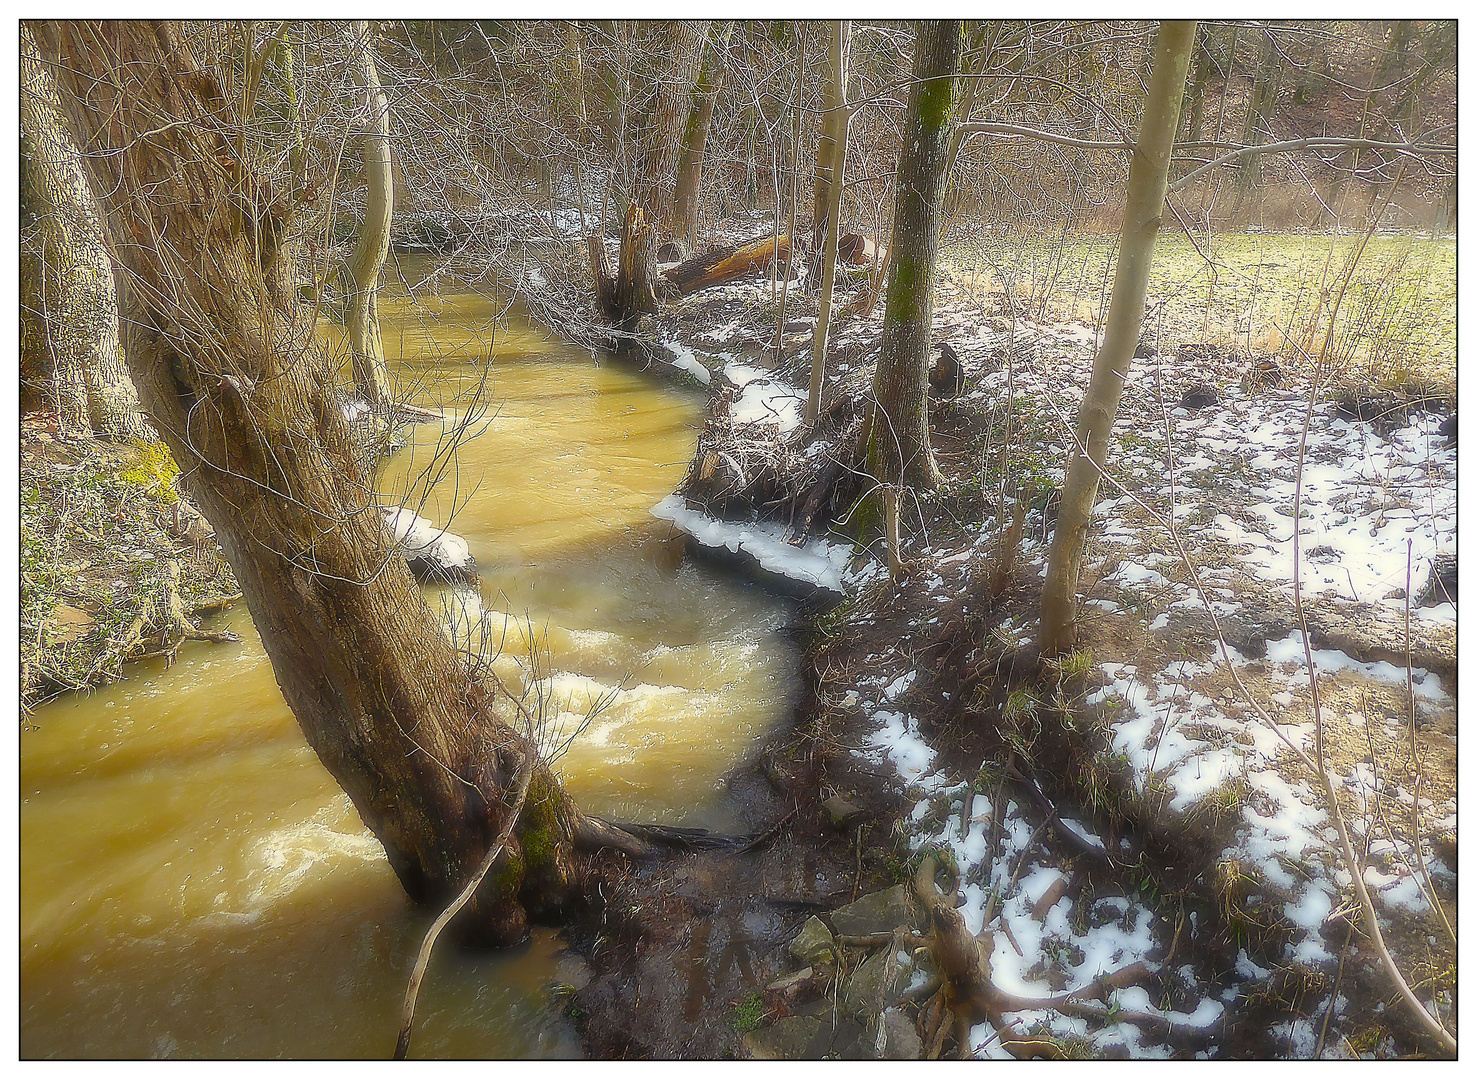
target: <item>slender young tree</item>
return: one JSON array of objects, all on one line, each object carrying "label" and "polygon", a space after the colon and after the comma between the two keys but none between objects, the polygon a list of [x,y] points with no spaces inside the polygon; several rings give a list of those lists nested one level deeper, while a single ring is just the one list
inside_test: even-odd
[{"label": "slender young tree", "polygon": [[818,416],[825,372],[839,238],[840,207],[846,166],[850,114],[846,99],[847,59],[849,49],[850,23],[843,20],[830,23],[825,95],[826,111],[821,139],[818,146],[815,190],[817,199],[825,198],[824,208],[817,202],[815,228],[819,239],[821,296],[813,347],[812,367],[807,408],[807,421],[813,423]]},{"label": "slender young tree", "polygon": [[938,471],[929,442],[927,380],[935,274],[955,80],[961,52],[961,23],[954,20],[929,20],[918,23],[912,81],[902,131],[885,312],[880,351],[873,386],[875,404],[868,439],[868,471],[881,482],[934,486]]},{"label": "slender young tree", "polygon": [[22,298],[24,343],[37,354],[33,367],[44,371],[61,430],[74,435],[102,434],[125,437],[142,436],[148,431],[120,349],[117,295],[111,260],[106,250],[98,210],[77,148],[64,121],[51,72],[41,58],[29,26],[21,24],[21,72],[22,198],[26,214],[36,217],[41,248],[21,279],[35,290]]},{"label": "slender young tree", "polygon": [[1077,589],[1088,524],[1115,416],[1141,330],[1154,247],[1164,211],[1170,161],[1195,30],[1195,21],[1168,21],[1161,24],[1156,41],[1152,75],[1127,182],[1125,211],[1112,295],[1103,340],[1093,364],[1091,381],[1075,423],[1079,448],[1069,466],[1050,552],[1042,599],[1042,653],[1055,656],[1074,645]]},{"label": "slender young tree", "polygon": [[356,390],[377,411],[384,411],[394,402],[379,327],[377,297],[381,270],[388,255],[394,203],[390,118],[387,98],[381,86],[374,57],[374,30],[368,21],[358,20],[350,24],[356,81],[363,93],[363,152],[367,190],[364,222],[347,268],[351,287],[345,312]]},{"label": "slender young tree", "polygon": [[725,20],[708,39],[694,90],[692,104],[684,130],[677,169],[673,211],[670,230],[673,239],[683,242],[689,250],[694,250],[697,242],[699,211],[706,147],[715,106],[721,93],[727,70],[727,47],[733,23]]}]

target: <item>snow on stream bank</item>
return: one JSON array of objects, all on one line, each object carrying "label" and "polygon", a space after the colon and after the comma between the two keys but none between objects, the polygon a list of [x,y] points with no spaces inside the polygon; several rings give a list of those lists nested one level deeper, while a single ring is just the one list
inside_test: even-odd
[{"label": "snow on stream bank", "polygon": [[841,594],[845,592],[842,577],[853,555],[851,547],[816,538],[797,548],[785,540],[786,528],[777,522],[761,521],[742,523],[720,521],[688,508],[683,496],[673,493],[651,509],[652,516],[668,521],[702,545],[752,557],[764,570],[791,580]]}]

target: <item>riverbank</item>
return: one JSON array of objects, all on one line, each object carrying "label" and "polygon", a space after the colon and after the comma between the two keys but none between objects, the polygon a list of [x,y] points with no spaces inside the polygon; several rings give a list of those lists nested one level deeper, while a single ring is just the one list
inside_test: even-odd
[{"label": "riverbank", "polygon": [[[702,366],[712,387],[709,420],[682,491],[687,514],[862,544],[839,604],[816,605],[806,649],[810,704],[753,771],[772,778],[805,763],[779,805],[755,805],[754,832],[778,828],[767,870],[709,854],[709,876],[749,887],[748,971],[720,980],[731,1022],[676,1021],[681,990],[657,986],[656,971],[682,970],[678,927],[627,919],[613,939],[626,942],[581,1001],[591,1052],[667,1055],[704,1024],[692,1054],[860,1056],[879,1047],[968,1056],[1388,1056],[1431,1053],[1349,916],[1352,893],[1315,780],[1287,746],[1310,747],[1313,719],[1288,547],[1300,433],[1309,424],[1302,511],[1310,520],[1300,572],[1330,763],[1392,951],[1442,1016],[1454,1015],[1455,779],[1455,620],[1454,589],[1455,445],[1438,430],[1452,402],[1440,371],[1411,380],[1352,378],[1309,408],[1310,374],[1161,318],[1124,401],[1113,487],[1104,486],[1083,577],[1085,605],[1079,651],[1052,664],[1035,657],[1031,638],[1054,501],[1095,341],[1090,324],[1037,322],[946,270],[940,286],[934,334],[960,358],[963,385],[932,402],[943,484],[904,505],[901,577],[890,580],[881,538],[832,534],[856,497],[854,436],[881,314],[843,321],[818,429],[800,425],[808,298],[790,291],[785,322],[800,326],[780,364],[770,359],[778,316],[765,281],[713,288],[663,313],[657,334],[672,355]],[[790,947],[812,913],[843,937],[827,909],[911,879],[927,856],[946,867],[964,925],[980,938],[1000,1008],[956,1030],[942,1018],[926,956],[905,932],[893,990],[858,1012],[858,979],[873,979],[882,942],[842,945],[819,967]],[[733,904],[723,889],[692,884],[683,865],[638,878],[633,907],[676,895],[690,914]],[[849,890],[810,885],[787,918],[763,883],[794,878],[785,867],[852,864]],[[1004,1008],[1091,986],[1116,974],[1101,1007]],[[691,961],[711,971],[734,966],[728,938],[717,951],[689,938]],[[883,930],[929,930],[915,910]],[[1412,631],[1404,630],[1408,574]]]}]

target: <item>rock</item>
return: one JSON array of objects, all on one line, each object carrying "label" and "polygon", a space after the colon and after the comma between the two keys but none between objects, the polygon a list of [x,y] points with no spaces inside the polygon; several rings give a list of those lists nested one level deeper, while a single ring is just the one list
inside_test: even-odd
[{"label": "rock", "polygon": [[872,1049],[876,1058],[880,1060],[922,1060],[924,1048],[915,1023],[899,1008],[888,1008],[882,1014],[875,1028]]},{"label": "rock", "polygon": [[940,352],[940,358],[930,367],[929,382],[931,391],[941,396],[950,397],[956,396],[963,389],[963,370],[958,356],[954,349],[946,342],[940,342],[936,347]]},{"label": "rock", "polygon": [[825,1050],[815,1051],[811,1045],[822,1032],[822,1023],[819,1018],[807,1016],[790,1016],[782,1019],[771,1025],[759,1028],[746,1034],[743,1039],[743,1045],[752,1058],[760,1060],[797,1060],[819,1055]]},{"label": "rock", "polygon": [[86,611],[64,603],[58,603],[53,611],[47,623],[53,642],[66,643],[81,639],[93,626],[96,622]]},{"label": "rock", "polygon": [[838,828],[844,828],[865,815],[865,811],[861,808],[838,796],[833,796],[823,802],[822,807],[832,824]]},{"label": "rock", "polygon": [[1455,603],[1457,595],[1457,561],[1455,555],[1438,555],[1433,560],[1428,581],[1417,597],[1416,606],[1420,607],[1437,605],[1449,602]]},{"label": "rock", "polygon": [[835,942],[831,932],[819,918],[811,916],[803,926],[799,934],[789,943],[788,950],[791,956],[802,964],[817,966],[833,962],[835,955]]},{"label": "rock", "polygon": [[875,952],[864,961],[847,981],[841,993],[840,1008],[848,1015],[860,1017],[875,1017],[898,1000],[899,995],[911,984],[915,965],[911,957],[904,961],[897,959],[890,946]]},{"label": "rock", "polygon": [[478,581],[475,564],[465,539],[436,526],[407,508],[390,506],[382,508],[387,529],[397,544],[401,546],[412,573],[420,580],[474,583]]},{"label": "rock", "polygon": [[831,912],[830,920],[837,934],[848,937],[890,932],[898,927],[914,925],[917,916],[910,892],[906,885],[897,885],[892,888],[864,896],[852,903]]},{"label": "rock", "polygon": [[656,261],[660,264],[674,264],[682,262],[687,256],[686,246],[679,240],[670,240],[659,246],[656,252]]},{"label": "rock", "polygon": [[766,987],[766,991],[774,994],[788,1001],[796,999],[811,989],[816,981],[815,967],[807,966],[794,973],[780,977],[772,982]]},{"label": "rock", "polygon": [[1180,403],[1180,407],[1193,411],[1202,409],[1217,404],[1219,400],[1219,392],[1213,385],[1202,383],[1195,383],[1187,390]]},{"label": "rock", "polygon": [[1147,341],[1141,341],[1136,348],[1132,358],[1139,359],[1157,358],[1158,354],[1158,350],[1154,345]]}]

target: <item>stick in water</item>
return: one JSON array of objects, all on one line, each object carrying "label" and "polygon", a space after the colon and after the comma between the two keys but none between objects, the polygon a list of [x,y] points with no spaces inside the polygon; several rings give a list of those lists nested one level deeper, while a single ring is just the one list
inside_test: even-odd
[{"label": "stick in water", "polygon": [[503,849],[520,815],[530,782],[535,755],[529,750],[520,771],[513,808],[497,840],[492,846],[476,871],[461,892],[433,923],[422,943],[407,988],[401,1016],[401,1022],[393,1059],[405,1060],[410,1046],[417,995],[435,943],[441,931],[471,898]]}]

